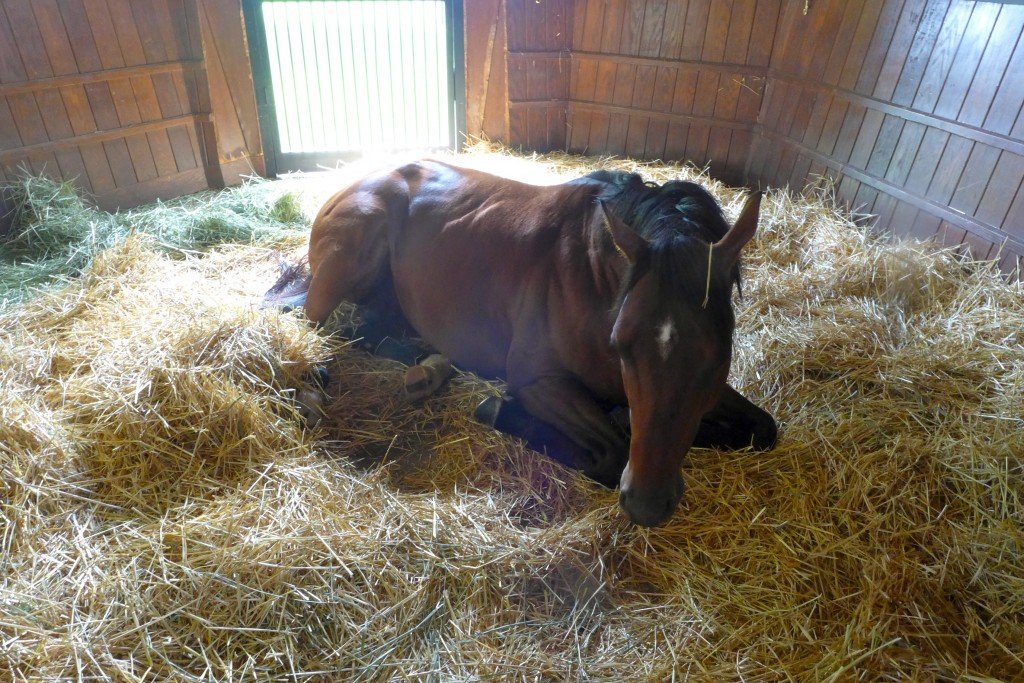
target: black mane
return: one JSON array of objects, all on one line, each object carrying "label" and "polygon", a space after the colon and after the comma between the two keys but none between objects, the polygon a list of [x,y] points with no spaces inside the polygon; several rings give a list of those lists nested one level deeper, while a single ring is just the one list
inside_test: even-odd
[{"label": "black mane", "polygon": [[612,206],[617,216],[652,243],[678,236],[696,237],[707,243],[717,242],[725,235],[729,227],[715,198],[700,185],[686,181],[670,181],[662,185],[644,181],[638,174],[621,171],[598,170],[586,175],[584,179],[600,182],[604,187],[598,198]]},{"label": "black mane", "polygon": [[[686,181],[670,181],[662,185],[644,181],[638,174],[621,171],[598,170],[586,175],[579,180],[586,183],[600,182],[602,187],[597,196],[622,220],[647,240],[651,248],[632,268],[623,290],[624,295],[645,273],[653,271],[660,281],[690,297],[699,296],[702,301],[706,294],[709,245],[720,240],[730,230],[717,199],[700,185]],[[740,273],[738,263],[730,275],[730,280],[740,289]]]}]

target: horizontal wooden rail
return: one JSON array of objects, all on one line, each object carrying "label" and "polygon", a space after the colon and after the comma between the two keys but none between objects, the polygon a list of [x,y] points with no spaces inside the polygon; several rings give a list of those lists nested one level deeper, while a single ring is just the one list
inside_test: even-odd
[{"label": "horizontal wooden rail", "polygon": [[510,110],[534,107],[564,107],[568,105],[569,101],[565,99],[557,98],[548,98],[546,99],[532,99],[510,100],[509,105]]},{"label": "horizontal wooden rail", "polygon": [[770,79],[821,92],[831,92],[849,102],[886,114],[892,115],[907,121],[918,123],[1003,150],[1024,156],[1024,142],[999,134],[920,111],[894,104],[848,90],[785,73],[772,70],[768,75]]},{"label": "horizontal wooden rail", "polygon": [[174,73],[201,68],[204,64],[203,60],[179,60],[91,72],[47,78],[23,82],[0,84],[0,96],[6,96],[44,90],[56,89],[71,86],[143,76],[149,76],[166,73]]},{"label": "horizontal wooden rail", "polygon": [[23,159],[37,155],[63,149],[75,148],[83,145],[124,138],[133,135],[142,134],[170,128],[180,125],[193,125],[201,123],[211,122],[210,114],[189,114],[181,116],[89,133],[73,137],[39,143],[13,149],[0,151],[0,163]]},{"label": "horizontal wooden rail", "polygon": [[841,174],[852,178],[875,189],[928,212],[956,226],[983,238],[996,245],[1009,245],[1015,252],[1024,253],[1024,240],[1002,231],[971,216],[944,205],[912,193],[882,178],[878,178],[856,167],[840,162],[779,133],[767,131],[760,131],[763,137],[791,147],[800,153]]},{"label": "horizontal wooden rail", "polygon": [[723,73],[734,73],[764,78],[768,71],[767,67],[719,62],[709,62],[697,60],[671,59],[576,50],[545,51],[509,49],[507,54],[512,57],[547,59],[563,59],[570,58],[574,60],[582,59],[640,66],[679,68],[685,68]]},{"label": "horizontal wooden rail", "polygon": [[[747,121],[726,120],[714,117],[674,113],[631,107],[620,106],[576,100],[569,100],[570,110],[576,110],[610,114],[621,114],[629,116],[641,116],[663,121],[732,129],[750,131],[754,130],[754,123]],[[510,109],[515,105],[522,105],[524,102],[510,102]]]},{"label": "horizontal wooden rail", "polygon": [[[710,62],[694,60],[670,59],[630,55],[612,54],[574,50],[571,54],[574,59],[583,58],[593,60],[610,62],[616,64],[627,64],[639,66],[686,68],[724,73],[734,73],[765,78],[768,72],[767,67],[719,62]],[[532,54],[520,52],[515,54]],[[557,57],[559,52],[552,55]]]}]

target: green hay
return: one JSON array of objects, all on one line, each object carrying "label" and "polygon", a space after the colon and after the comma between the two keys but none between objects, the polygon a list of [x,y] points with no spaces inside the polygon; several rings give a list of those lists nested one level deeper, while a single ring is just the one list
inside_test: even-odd
[{"label": "green hay", "polygon": [[154,236],[159,248],[172,253],[198,250],[225,243],[276,244],[302,239],[308,224],[295,193],[282,191],[271,182],[253,179],[240,186],[217,192],[207,192],[112,214],[94,207],[68,182],[58,182],[46,177],[26,174],[6,188],[14,200],[14,223],[12,232],[0,245],[0,302],[15,303],[25,300],[41,289],[58,284],[81,273],[99,252],[121,244],[131,233],[140,232]]}]

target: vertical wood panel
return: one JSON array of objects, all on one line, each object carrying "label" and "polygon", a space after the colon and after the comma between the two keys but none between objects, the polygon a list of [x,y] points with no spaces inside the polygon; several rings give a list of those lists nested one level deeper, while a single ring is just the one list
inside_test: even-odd
[{"label": "vertical wood panel", "polygon": [[905,66],[911,48],[918,31],[927,4],[922,0],[907,0],[904,6],[879,72],[874,84],[872,95],[876,98],[884,100],[890,100]]},{"label": "vertical wood panel", "polygon": [[122,68],[125,64],[109,8],[104,0],[82,0],[81,4],[85,14],[85,22],[89,27],[94,39],[94,43],[100,63],[102,69]]},{"label": "vertical wood panel", "polygon": [[[568,94],[570,102],[612,105],[618,109],[601,112],[592,106],[572,114],[571,148],[585,148],[591,153],[626,153],[644,157],[686,158],[703,165],[714,153],[714,169],[741,179],[764,92],[764,77],[781,3],[777,0],[745,0],[723,4],[708,0],[609,0],[591,3],[577,1],[573,49],[587,54],[578,56]],[[621,108],[659,112],[685,118],[667,120],[642,114],[624,115]],[[711,121],[734,121],[749,128],[709,126]],[[655,60],[651,63],[627,61],[633,55]]]},{"label": "vertical wood panel", "polygon": [[[209,117],[214,105],[206,85],[203,43],[200,39],[196,0],[5,0],[0,10],[0,164],[7,168],[19,166],[76,182],[93,193],[104,207],[126,205],[203,188],[204,183],[194,170],[201,162],[200,130],[214,132]],[[216,29],[220,49],[230,37],[241,48],[224,59],[229,103],[215,112],[224,128],[259,149],[256,121],[238,0],[218,1],[217,8],[226,21]],[[163,120],[191,116],[194,123],[176,123],[161,127]],[[218,67],[227,50],[218,52]],[[112,69],[131,70],[107,74]]]},{"label": "vertical wood panel", "polygon": [[508,136],[505,121],[507,114],[508,92],[505,78],[508,70],[505,61],[505,14],[502,0],[483,0],[465,4],[466,123],[468,135],[483,135],[503,140]]},{"label": "vertical wood panel", "polygon": [[[54,75],[77,74],[79,70],[72,47],[72,42],[68,35],[61,17],[60,10],[55,0],[32,0],[33,11],[40,34]],[[79,37],[76,29],[76,42]]]},{"label": "vertical wood panel", "polygon": [[973,8],[973,3],[954,2],[947,13],[918,86],[912,105],[916,110],[931,112],[951,68]]},{"label": "vertical wood panel", "polygon": [[[976,73],[969,83],[969,88],[957,120],[966,124],[977,126],[983,123],[1005,73],[1013,50],[1024,29],[1024,6],[1013,6],[1007,5],[1002,8]],[[1017,89],[1024,92],[1024,86],[1021,81],[1016,81]]]},{"label": "vertical wood panel", "polygon": [[[1024,7],[999,3],[978,3],[959,0],[871,0],[854,4],[823,0],[811,4],[807,18],[794,7],[783,7],[771,63],[768,88],[759,113],[760,128],[750,147],[748,167],[760,183],[803,183],[807,175],[823,171],[834,178],[839,196],[852,206],[877,213],[877,225],[921,238],[932,237],[961,247],[977,257],[1000,252],[994,245],[1010,239],[1005,248],[1024,254],[1024,240],[1015,237],[1014,207],[1024,205],[1020,196],[1024,175],[1024,117],[1021,110],[1024,103]],[[806,161],[805,150],[828,163]]]},{"label": "vertical wood panel", "polygon": [[13,149],[22,146],[22,141],[17,129],[15,118],[7,99],[0,97],[0,149]]},{"label": "vertical wood panel", "polygon": [[950,7],[950,2],[933,1],[927,4],[911,45],[891,98],[893,102],[906,106],[912,102],[938,37],[938,33]]},{"label": "vertical wood panel", "polygon": [[28,80],[33,80],[47,78],[54,75],[36,19],[32,11],[31,3],[26,0],[7,0],[3,7],[10,23],[12,35],[16,35],[17,39],[13,41],[16,46]]},{"label": "vertical wood panel", "polygon": [[15,45],[14,33],[2,6],[0,6],[0,83],[8,83],[26,80],[27,76],[21,57]]},{"label": "vertical wood panel", "polygon": [[934,111],[936,115],[946,118],[955,119],[963,103],[968,89],[974,77],[982,55],[994,27],[1001,6],[997,3],[982,2],[977,5],[969,23],[968,28],[954,59],[956,67],[951,70],[942,87]]}]

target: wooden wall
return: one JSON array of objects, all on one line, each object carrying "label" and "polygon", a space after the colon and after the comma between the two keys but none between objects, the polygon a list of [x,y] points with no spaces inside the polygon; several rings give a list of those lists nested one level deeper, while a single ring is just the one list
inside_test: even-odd
[{"label": "wooden wall", "polygon": [[241,38],[240,3],[209,0],[1,0],[0,5],[0,181],[13,178],[21,168],[76,182],[106,208],[123,207],[219,185],[223,178],[219,162],[258,155],[259,141],[250,81],[247,94],[248,61]]},{"label": "wooden wall", "polygon": [[215,186],[237,184],[247,175],[264,175],[265,171],[256,101],[247,42],[242,15],[241,0],[196,0],[198,9],[204,53],[204,69],[208,79],[210,98],[210,109],[216,143],[217,154],[215,167],[218,175],[211,184]]},{"label": "wooden wall", "polygon": [[842,0],[812,0],[806,17],[797,3],[787,3],[781,18],[757,140],[750,159],[750,182],[801,187],[811,175],[826,174],[838,179],[840,196],[855,209],[878,215],[878,225],[905,234],[962,245],[978,258],[1000,257],[1008,270],[1024,252],[1024,40],[1024,6],[1000,3],[939,0],[871,0],[847,3]]},{"label": "wooden wall", "polygon": [[466,99],[466,119],[467,133],[474,136],[483,136],[493,140],[508,140],[508,95],[506,58],[507,38],[504,0],[474,0],[464,3],[464,26]]},{"label": "wooden wall", "polygon": [[568,144],[571,151],[594,154],[605,153],[671,160],[687,159],[711,165],[712,172],[730,182],[741,182],[759,113],[781,0],[736,0],[732,2],[706,0],[592,0],[576,2],[572,42],[572,74],[569,87]]},{"label": "wooden wall", "polygon": [[[801,0],[476,0],[466,3],[467,129],[532,149],[562,149],[710,163],[713,172],[729,181],[800,187],[816,174],[833,175],[843,199],[897,232],[963,245],[979,257],[1000,257],[1009,268],[1024,251],[1024,6],[961,0],[811,0],[807,15]],[[238,181],[241,174],[264,170],[239,0],[0,0],[0,182],[23,168],[75,180],[105,207],[120,207]]]},{"label": "wooden wall", "polygon": [[506,8],[507,33],[508,135],[512,143],[538,150],[564,149],[566,144],[569,85],[573,6],[572,0],[504,0]]},{"label": "wooden wall", "polygon": [[584,0],[504,0],[508,36],[508,143],[538,150],[562,148],[589,154],[616,154],[709,164],[713,173],[729,182],[801,188],[820,174],[836,179],[840,198],[856,210],[876,215],[876,225],[900,233],[962,246],[978,258],[999,258],[1011,270],[1024,252],[1024,5],[960,0]]}]

